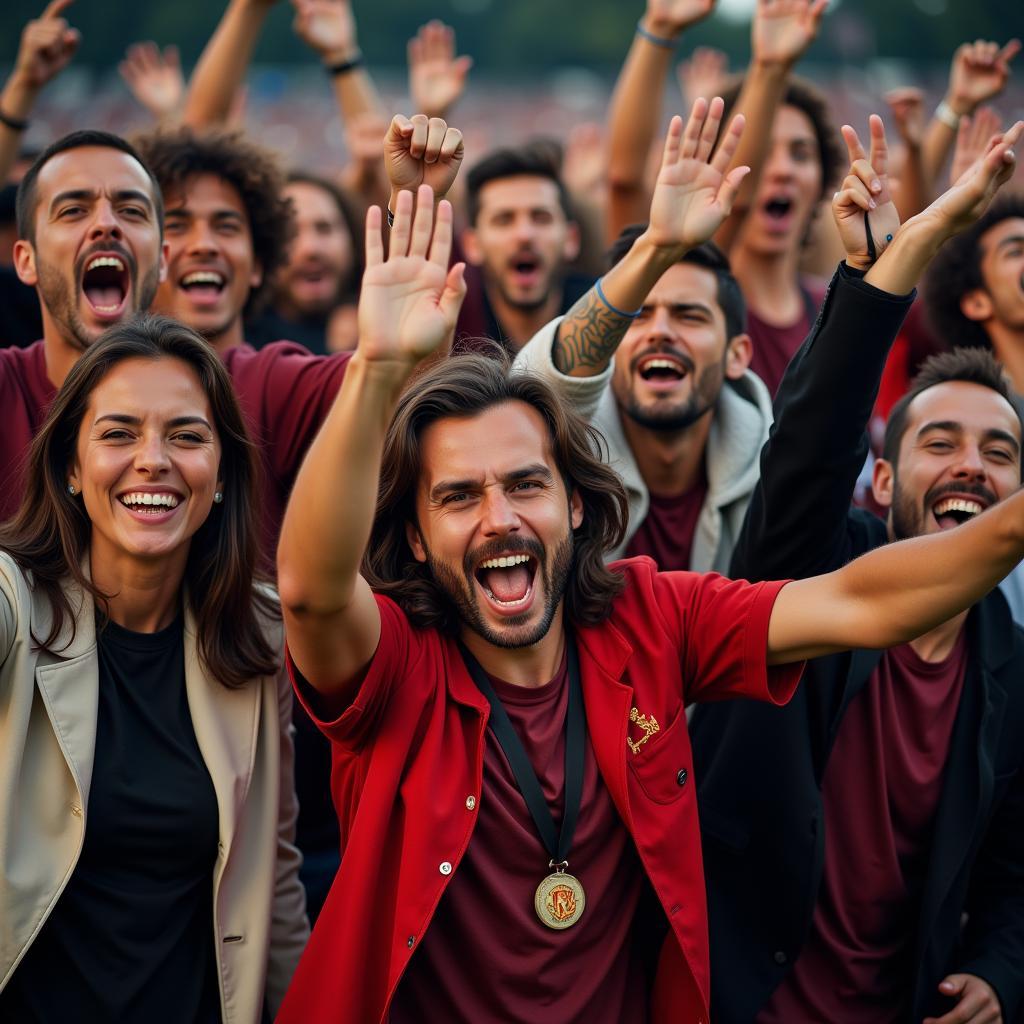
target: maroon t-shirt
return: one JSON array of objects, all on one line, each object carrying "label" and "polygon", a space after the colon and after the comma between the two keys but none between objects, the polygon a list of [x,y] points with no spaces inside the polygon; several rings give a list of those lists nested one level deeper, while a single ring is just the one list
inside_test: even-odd
[{"label": "maroon t-shirt", "polygon": [[[564,930],[550,930],[536,916],[533,897],[538,883],[550,873],[549,858],[503,751],[488,728],[483,762],[483,787],[477,822],[468,849],[397,989],[390,1008],[390,1024],[479,1024],[482,1020],[512,1024],[561,1024],[580,1020],[592,1024],[643,1024],[647,1019],[646,995],[649,985],[632,939],[632,928],[645,875],[632,841],[618,815],[600,775],[587,734],[580,814],[569,854],[569,871],[579,879],[586,893],[586,908],[576,924]],[[567,671],[565,658],[555,678],[539,688],[524,688],[490,677],[536,772],[551,813],[560,827],[564,806],[565,729],[568,703]]]},{"label": "maroon t-shirt", "polygon": [[[351,354],[345,353],[317,358],[297,344],[281,341],[257,351],[244,344],[229,350],[224,358],[252,434],[260,449],[265,478],[261,493],[261,528],[262,554],[265,567],[273,568],[276,543],[288,496],[304,454],[326,416],[340,385]],[[22,495],[21,466],[32,437],[38,431],[56,391],[47,376],[43,341],[24,349],[0,349],[0,519],[7,519],[16,511]]]},{"label": "maroon t-shirt", "polygon": [[793,324],[778,326],[767,323],[752,310],[747,310],[747,331],[751,339],[753,352],[750,368],[765,384],[773,398],[777,391],[788,364],[809,333],[822,303],[826,288],[825,283],[814,279],[801,279],[800,285],[804,306],[797,320]]},{"label": "maroon t-shirt", "polygon": [[911,991],[912,965],[920,898],[927,871],[930,839],[966,669],[967,645],[964,629],[948,657],[940,662],[924,662],[908,644],[886,651],[862,692],[849,703],[826,768],[822,789],[826,827],[824,874],[809,937],[792,970],[757,1018],[757,1024],[791,1024],[795,1021],[841,1021],[845,1024],[896,1024],[906,1019]]},{"label": "maroon t-shirt", "polygon": [[688,492],[678,496],[664,497],[651,494],[648,513],[626,547],[625,558],[646,555],[654,559],[660,571],[689,571],[693,540],[699,516],[707,495],[707,482],[703,469],[697,482]]},{"label": "maroon t-shirt", "polygon": [[0,348],[0,521],[8,519],[18,510],[22,496],[22,467],[32,440],[39,430],[56,390],[47,376],[43,342],[39,341],[26,348]]}]

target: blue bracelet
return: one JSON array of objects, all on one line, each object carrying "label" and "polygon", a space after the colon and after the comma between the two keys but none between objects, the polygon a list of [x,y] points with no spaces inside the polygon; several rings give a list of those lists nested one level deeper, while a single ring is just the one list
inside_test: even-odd
[{"label": "blue bracelet", "polygon": [[608,300],[603,290],[600,277],[595,284],[595,288],[597,296],[604,305],[611,311],[617,315],[629,319],[635,319],[643,311],[642,307],[634,312],[627,312],[619,309]]},{"label": "blue bracelet", "polygon": [[641,21],[638,21],[636,29],[637,34],[653,44],[668,49],[674,50],[677,44],[677,40],[658,36],[650,32],[644,28]]}]

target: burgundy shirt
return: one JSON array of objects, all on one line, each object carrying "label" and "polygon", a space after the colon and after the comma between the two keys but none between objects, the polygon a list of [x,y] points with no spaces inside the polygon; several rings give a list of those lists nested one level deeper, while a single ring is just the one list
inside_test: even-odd
[{"label": "burgundy shirt", "polygon": [[945,764],[965,675],[967,656],[966,632],[962,630],[953,651],[941,662],[924,662],[908,644],[886,651],[864,689],[849,703],[826,768],[822,789],[826,827],[824,874],[809,937],[793,968],[757,1018],[757,1024],[791,1024],[795,1021],[841,1021],[845,1024],[896,1024],[906,1019],[911,992],[912,964],[921,891],[926,877],[932,825],[941,794]]},{"label": "burgundy shirt", "polygon": [[[490,729],[484,746],[483,785],[478,822],[462,863],[443,896],[421,945],[413,956],[391,1004],[389,1024],[474,1024],[487,1020],[527,1024],[559,1024],[576,1020],[596,1024],[643,1024],[647,1019],[646,980],[631,933],[644,875],[633,843],[620,819],[598,771],[589,737],[586,741],[581,811],[568,858],[568,870],[579,878],[586,894],[586,907],[578,923],[563,931],[552,930],[540,922],[534,910],[534,893],[539,882],[551,872],[546,851],[507,760]],[[559,828],[564,809],[564,759],[568,690],[565,658],[555,678],[540,688],[524,688],[490,677],[538,776],[547,804]]]},{"label": "burgundy shirt", "polygon": [[691,489],[682,495],[663,497],[651,494],[648,513],[627,546],[625,557],[647,555],[654,559],[660,571],[689,571],[693,540],[701,510],[707,495],[707,482],[703,469],[698,481]]},{"label": "burgundy shirt", "polygon": [[[317,358],[296,343],[281,341],[257,351],[243,344],[228,351],[223,360],[232,378],[250,430],[260,449],[265,477],[262,493],[261,537],[264,566],[272,569],[277,539],[287,499],[304,454],[325,417],[341,384],[351,353]],[[7,519],[16,511],[22,495],[21,466],[29,444],[41,425],[56,391],[47,377],[44,344],[40,341],[25,349],[0,349],[0,407],[3,425],[0,434],[0,519]]]},{"label": "burgundy shirt", "polygon": [[770,394],[774,397],[787,367],[792,358],[810,332],[824,297],[826,287],[825,283],[814,279],[801,279],[800,286],[804,302],[799,318],[790,325],[777,326],[767,323],[752,310],[747,310],[747,331],[751,339],[753,352],[750,369],[765,383]]}]

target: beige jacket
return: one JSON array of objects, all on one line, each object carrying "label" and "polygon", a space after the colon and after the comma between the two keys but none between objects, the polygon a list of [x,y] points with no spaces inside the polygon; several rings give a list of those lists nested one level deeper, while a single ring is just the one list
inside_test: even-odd
[{"label": "beige jacket", "polygon": [[[65,648],[70,626],[54,647],[58,656],[40,653],[30,638],[47,636],[51,617],[47,601],[31,592],[26,577],[7,554],[0,552],[0,991],[4,988],[51,912],[74,871],[84,840],[97,723],[98,665],[93,604],[73,583],[66,588],[77,614],[75,639]],[[219,853],[213,876],[215,941],[223,1020],[228,1024],[259,1024],[265,995],[271,1012],[277,1010],[308,936],[303,890],[298,879],[299,854],[293,843],[297,806],[294,790],[290,691],[285,670],[232,690],[206,676],[198,659],[194,620],[187,614],[184,628],[186,689],[198,745],[214,785],[219,811]],[[272,623],[273,644],[283,651],[282,624]]]}]

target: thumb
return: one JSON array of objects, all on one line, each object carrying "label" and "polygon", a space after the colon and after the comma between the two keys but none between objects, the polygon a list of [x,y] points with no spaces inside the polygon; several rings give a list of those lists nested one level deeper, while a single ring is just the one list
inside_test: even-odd
[{"label": "thumb", "polygon": [[719,189],[717,198],[726,216],[730,213],[743,180],[750,172],[750,166],[741,166],[733,169],[726,175]]},{"label": "thumb", "polygon": [[454,325],[458,317],[467,288],[464,276],[465,263],[459,262],[450,269],[445,282],[445,286],[438,304],[439,308],[447,322]]},{"label": "thumb", "polygon": [[456,59],[453,63],[453,68],[455,72],[460,79],[464,79],[472,67],[473,63],[472,57],[467,56],[463,56]]},{"label": "thumb", "polygon": [[939,991],[948,996],[952,996],[960,994],[966,986],[968,979],[968,975],[958,974],[953,974],[946,977],[939,985]]}]

